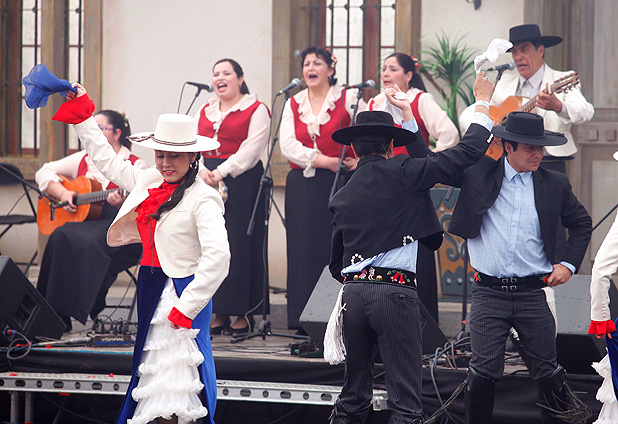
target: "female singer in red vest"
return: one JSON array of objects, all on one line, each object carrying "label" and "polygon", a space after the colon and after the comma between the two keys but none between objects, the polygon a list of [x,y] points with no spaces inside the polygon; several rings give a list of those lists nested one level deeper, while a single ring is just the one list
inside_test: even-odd
[{"label": "female singer in red vest", "polygon": [[[285,105],[280,132],[280,146],[282,154],[290,161],[291,170],[286,179],[285,207],[287,242],[287,276],[288,328],[300,330],[299,317],[323,269],[330,261],[330,242],[332,216],[328,209],[328,201],[338,164],[341,145],[332,141],[331,134],[338,129],[349,126],[353,115],[352,106],[356,101],[356,93],[336,85],[336,62],[330,52],[324,48],[310,47],[302,52],[302,74],[307,88],[297,94]],[[349,170],[354,169],[357,162],[349,148],[344,163]],[[360,111],[366,106],[362,103]]]},{"label": "female singer in red vest", "polygon": [[[383,89],[397,84],[403,92],[407,89],[407,94],[411,103],[412,111],[421,132],[428,144],[430,140],[430,136],[436,140],[436,146],[434,151],[441,151],[457,144],[459,140],[459,135],[455,126],[446,113],[436,102],[431,94],[427,93],[423,81],[417,71],[418,62],[407,54],[399,53],[393,53],[387,57],[382,66],[381,79]],[[369,100],[367,110],[384,110],[386,106],[386,96],[382,93]],[[406,153],[405,148],[395,148],[395,154]],[[396,118],[395,123],[399,124]]]},{"label": "female singer in red vest", "polygon": [[[106,240],[107,230],[125,198],[118,193],[112,192],[104,204],[100,220],[65,223],[51,234],[41,260],[37,288],[64,322],[68,331],[72,327],[71,316],[85,325],[89,314],[93,319],[105,308],[105,295],[119,272],[137,263],[141,255],[142,249],[140,244],[134,244],[121,247],[108,247]],[[118,187],[109,181],[95,166],[84,150],[58,160],[47,163],[34,175],[40,190],[62,201],[70,203],[64,209],[74,213],[77,207],[72,204],[74,193],[62,185],[62,176],[72,179],[82,176],[98,181],[104,190]],[[130,160],[137,168],[146,169],[148,164],[130,152],[131,143],[127,138],[131,133],[128,121],[124,115],[112,110],[102,110],[95,115],[95,119],[115,152],[126,160]]]},{"label": "female singer in red vest", "polygon": [[[216,95],[211,97],[208,103],[202,107],[196,116],[198,123],[198,134],[216,139],[222,145],[216,150],[203,153],[205,169],[199,175],[208,183],[216,188],[221,180],[227,188],[227,198],[225,206],[225,216],[231,254],[229,274],[213,297],[213,311],[215,315],[210,328],[211,334],[237,334],[246,333],[252,329],[253,324],[252,311],[261,312],[262,291],[264,274],[264,211],[263,198],[258,206],[252,236],[246,234],[258,191],[263,168],[260,158],[267,144],[270,124],[270,115],[267,107],[257,100],[256,94],[249,94],[241,66],[233,59],[221,59],[214,65],[212,80]],[[239,317],[230,326],[230,315]],[[269,300],[265,300],[268,309]]]}]

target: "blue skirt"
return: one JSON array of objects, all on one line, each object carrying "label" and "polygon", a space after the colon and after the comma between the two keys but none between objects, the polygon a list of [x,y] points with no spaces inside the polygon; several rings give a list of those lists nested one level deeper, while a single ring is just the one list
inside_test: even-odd
[{"label": "blue skirt", "polygon": [[[131,394],[133,389],[137,386],[139,379],[136,375],[141,359],[151,321],[168,278],[161,268],[141,266],[139,272],[136,295],[137,299],[138,324],[132,363],[132,377],[119,414],[115,424],[126,424],[127,420],[133,417],[137,404],[133,399]],[[217,390],[215,366],[209,332],[209,327],[212,311],[212,300],[193,320],[192,328],[200,330],[196,339],[198,347],[204,357],[203,363],[199,365],[198,369],[204,388],[200,395],[201,402],[208,410],[208,416],[204,418],[205,422],[214,423]],[[194,275],[182,279],[172,278],[177,295],[180,297],[183,291],[193,279]]]}]

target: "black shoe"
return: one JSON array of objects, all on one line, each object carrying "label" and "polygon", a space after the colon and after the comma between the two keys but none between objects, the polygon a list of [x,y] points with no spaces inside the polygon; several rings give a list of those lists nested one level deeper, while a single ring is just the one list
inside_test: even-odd
[{"label": "black shoe", "polygon": [[225,321],[223,325],[219,326],[212,327],[209,327],[210,333],[212,335],[218,335],[222,334],[223,331],[229,327],[231,321],[230,320],[229,316],[228,316]]},{"label": "black shoe", "polygon": [[241,328],[236,328],[230,327],[225,329],[222,334],[225,335],[234,335],[245,334],[250,332],[253,331],[254,326],[255,322],[253,316],[249,317],[249,324]]}]

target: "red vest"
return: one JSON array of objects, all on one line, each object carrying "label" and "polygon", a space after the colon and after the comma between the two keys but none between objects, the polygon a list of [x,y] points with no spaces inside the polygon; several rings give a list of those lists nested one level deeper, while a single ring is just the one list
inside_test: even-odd
[{"label": "red vest", "polygon": [[[344,90],[341,97],[335,103],[335,108],[328,111],[330,117],[329,121],[320,127],[320,136],[315,138],[315,142],[319,151],[326,156],[334,157],[338,157],[340,153],[341,145],[333,141],[331,137],[332,133],[341,128],[348,127],[351,122],[351,118],[345,108],[345,95],[346,91]],[[294,119],[295,134],[296,138],[305,146],[312,149],[314,148],[314,143],[308,132],[306,124],[300,121],[299,105],[293,96],[290,100]],[[346,149],[346,157],[353,157],[352,148]],[[290,167],[293,169],[302,169],[302,168],[290,161]]]},{"label": "red vest", "polygon": [[[247,137],[252,115],[262,103],[256,100],[251,106],[244,110],[236,110],[229,113],[223,120],[216,135],[218,140],[221,145],[218,149],[202,153],[206,157],[213,157],[227,159],[233,154],[237,152],[241,144]],[[215,134],[214,125],[205,115],[205,106],[200,113],[200,117],[198,123],[198,134],[204,136],[213,138]]]},{"label": "red vest", "polygon": [[[419,130],[425,139],[426,144],[429,146],[429,133],[421,117],[419,112],[418,107],[419,100],[423,92],[419,92],[411,103],[411,107],[413,115],[417,123]],[[395,155],[400,154],[408,154],[404,145],[400,147],[395,147],[394,152]],[[373,110],[374,101],[372,100],[369,105],[369,110]],[[401,127],[400,123],[395,123],[396,127]],[[385,101],[389,101],[386,98]]]},{"label": "red vest", "polygon": [[[88,170],[88,166],[85,159],[88,155],[86,154],[82,159],[79,165],[78,170],[77,176],[85,176]],[[132,154],[130,154],[129,159],[129,161],[133,164],[140,158]],[[112,182],[110,181],[108,185],[105,189],[108,190],[118,188],[118,186]]]}]

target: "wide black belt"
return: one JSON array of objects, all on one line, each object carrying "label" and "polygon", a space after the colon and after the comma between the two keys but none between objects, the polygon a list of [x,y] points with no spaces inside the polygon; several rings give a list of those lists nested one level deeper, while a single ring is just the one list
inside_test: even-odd
[{"label": "wide black belt", "polygon": [[550,274],[544,274],[532,275],[524,277],[495,277],[478,272],[475,272],[475,281],[479,286],[488,287],[497,290],[506,292],[525,291],[529,291],[542,288],[547,286],[547,279]]},{"label": "wide black belt", "polygon": [[416,274],[413,272],[391,268],[376,267],[370,266],[356,272],[348,273],[344,274],[344,284],[348,283],[361,282],[383,283],[408,286],[412,288],[416,289]]}]

